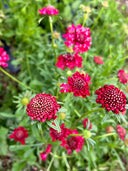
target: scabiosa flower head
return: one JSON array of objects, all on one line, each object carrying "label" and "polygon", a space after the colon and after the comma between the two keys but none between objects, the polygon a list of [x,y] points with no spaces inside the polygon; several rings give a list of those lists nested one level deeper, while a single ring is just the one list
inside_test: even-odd
[{"label": "scabiosa flower head", "polygon": [[5,67],[6,67],[9,65],[5,62],[9,60],[9,57],[6,52],[1,46],[0,49],[0,66]]},{"label": "scabiosa flower head", "polygon": [[103,65],[101,64],[105,63],[103,62],[103,58],[99,56],[94,56],[94,59],[95,63]]},{"label": "scabiosa flower head", "polygon": [[33,120],[37,119],[37,120],[42,122],[46,121],[46,119],[50,120],[51,119],[55,119],[58,117],[56,116],[55,115],[57,111],[58,111],[61,106],[57,104],[57,103],[54,96],[52,98],[51,94],[46,94],[40,93],[42,94],[38,94],[33,98],[32,98],[30,102],[27,106],[27,113],[30,117]]},{"label": "scabiosa flower head", "polygon": [[44,7],[41,9],[39,9],[40,16],[41,15],[58,15],[59,14],[59,10],[55,9],[53,6],[49,5],[50,6]]},{"label": "scabiosa flower head", "polygon": [[98,89],[100,90],[96,90],[95,94],[99,95],[98,96],[96,100],[96,102],[102,104],[102,107],[106,107],[104,108],[108,111],[112,110],[114,113],[119,114],[119,112],[122,112],[126,110],[125,108],[126,104],[126,96],[123,92],[113,85],[103,85],[105,86]]},{"label": "scabiosa flower head", "polygon": [[62,141],[65,137],[66,139],[69,134],[70,134],[70,130],[67,128],[65,128],[65,124],[64,123],[59,127],[61,128],[61,132],[56,132],[58,131],[52,128],[50,128],[50,132],[51,130],[50,135],[52,138],[52,140],[53,142],[57,140],[60,141]]},{"label": "scabiosa flower head", "polygon": [[89,90],[89,83],[91,83],[90,80],[91,78],[87,75],[89,74],[83,75],[85,74],[80,74],[77,70],[73,75],[72,77],[68,77],[68,83],[67,85],[63,83],[60,87],[65,88],[59,91],[61,92],[65,92],[63,93],[69,92],[73,92],[74,94],[74,96],[82,96],[84,99],[85,97],[90,95]]},{"label": "scabiosa flower head", "polygon": [[[61,146],[62,146],[69,151],[66,152],[69,154],[73,153],[72,152],[72,150],[76,150],[76,152],[79,152],[82,148],[84,144],[84,140],[83,136],[72,136],[68,135],[71,136],[66,139],[62,141]],[[71,130],[71,133],[69,134],[79,134],[77,130]]]},{"label": "scabiosa flower head", "polygon": [[28,131],[23,127],[19,126],[19,127],[14,129],[13,133],[9,136],[9,138],[13,138],[15,140],[13,141],[17,141],[21,142],[22,145],[26,144],[25,143],[25,138],[29,137],[28,136]]},{"label": "scabiosa flower head", "polygon": [[125,128],[124,128],[119,125],[117,125],[116,130],[117,128],[117,132],[120,138],[120,139],[124,140],[126,133],[126,132]]},{"label": "scabiosa flower head", "polygon": [[90,119],[86,118],[83,120],[83,124],[86,129],[89,121],[90,122],[89,125],[88,129],[91,129],[92,127],[92,123],[88,120]]},{"label": "scabiosa flower head", "polygon": [[67,28],[66,34],[65,34],[62,36],[68,40],[66,42],[65,40],[65,45],[68,47],[72,46],[73,45],[74,45],[73,50],[79,53],[80,51],[80,53],[84,53],[84,52],[88,51],[91,45],[90,29],[88,28],[83,27],[82,25],[77,25],[76,27],[73,23],[72,26]]},{"label": "scabiosa flower head", "polygon": [[125,71],[120,69],[118,72],[119,81],[124,84],[126,84],[128,81],[128,74],[126,73],[125,72]]},{"label": "scabiosa flower head", "polygon": [[64,68],[67,67],[71,69],[71,70],[74,69],[75,66],[80,67],[82,67],[82,61],[83,61],[82,57],[77,54],[78,53],[74,53],[70,54],[72,53],[66,53],[68,54],[60,55],[58,58],[58,60],[56,65],[57,67],[62,69],[62,70],[66,69]]}]

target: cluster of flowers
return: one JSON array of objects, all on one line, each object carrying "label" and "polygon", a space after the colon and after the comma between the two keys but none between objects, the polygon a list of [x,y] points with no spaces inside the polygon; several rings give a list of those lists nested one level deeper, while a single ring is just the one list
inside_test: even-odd
[{"label": "cluster of flowers", "polygon": [[[82,67],[82,61],[83,61],[82,57],[78,55],[79,51],[81,53],[88,51],[91,45],[90,29],[86,28],[81,25],[76,26],[73,24],[72,26],[67,28],[66,34],[62,35],[66,39],[65,44],[68,48],[69,47],[73,46],[73,53],[61,54],[58,59],[56,66],[64,70],[66,66],[72,70],[75,66]],[[53,119],[54,120],[57,118],[56,113],[61,107],[57,102],[54,96],[52,98],[51,94],[46,94],[42,93],[36,95],[27,105],[27,113],[32,120],[37,120],[43,122]],[[120,112],[125,112],[126,101],[126,97],[124,93],[116,87],[112,85],[105,85],[94,92],[97,96],[96,102],[101,104],[107,111],[112,111],[117,114]],[[83,135],[79,135],[79,132],[75,129],[73,130],[65,127],[64,123],[60,126],[61,132],[56,132],[58,131],[50,127],[50,135],[53,141],[57,141],[55,140],[61,141],[61,145],[66,149],[68,154],[72,154],[72,150],[76,150],[78,153],[82,148],[84,144],[85,138],[84,140]],[[73,92],[75,96],[81,96],[84,98],[90,95],[89,90],[89,84],[91,84],[90,79],[91,79],[88,75],[82,74],[77,71],[71,76],[73,77],[68,77],[68,84],[63,83],[60,87],[63,88],[59,91],[62,93]],[[24,127],[19,127],[14,130],[13,134],[8,137],[12,138],[16,141],[20,141],[23,146],[25,144],[25,140],[28,136],[28,132]],[[56,15],[60,12],[52,6],[47,7],[39,10],[41,15]],[[121,69],[118,74],[119,79],[123,84],[127,83],[128,79],[128,75]],[[45,161],[48,155],[51,151],[52,145],[48,144],[46,151],[40,154],[42,160]],[[117,126],[117,132],[123,141],[126,134],[126,130],[118,125]],[[92,125],[87,118],[83,122],[84,128],[91,129]],[[103,64],[104,62],[100,56],[96,57],[95,55],[94,61],[99,64]],[[3,53],[3,48],[0,52],[0,56],[6,56],[6,59],[4,58],[0,58],[1,63],[1,59],[5,62],[8,59],[6,53]],[[87,127],[89,121],[89,126]]]}]

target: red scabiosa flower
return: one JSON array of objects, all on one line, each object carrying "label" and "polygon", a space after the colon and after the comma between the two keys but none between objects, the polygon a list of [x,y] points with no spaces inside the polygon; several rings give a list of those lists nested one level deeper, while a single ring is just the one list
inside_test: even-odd
[{"label": "red scabiosa flower", "polygon": [[99,56],[94,56],[94,59],[95,63],[103,65],[101,64],[105,63],[103,62],[103,58]]},{"label": "red scabiosa flower", "polygon": [[74,69],[75,66],[80,67],[82,67],[82,61],[83,61],[82,57],[77,54],[78,53],[74,53],[70,54],[72,53],[66,53],[68,54],[60,55],[58,58],[58,60],[56,65],[57,67],[62,69],[62,70],[66,69],[64,68],[67,67],[71,69],[71,70]]},{"label": "red scabiosa flower", "polygon": [[40,158],[44,161],[46,161],[47,157],[48,154],[52,152],[51,151],[52,145],[50,144],[49,143],[45,152],[40,153]]},{"label": "red scabiosa flower", "polygon": [[65,124],[64,123],[59,127],[61,128],[61,132],[56,132],[58,131],[52,128],[49,128],[51,132],[50,133],[51,138],[52,136],[52,140],[53,142],[57,140],[60,141],[64,140],[64,138],[68,138],[66,137],[70,134],[70,130],[67,128],[65,128]]},{"label": "red scabiosa flower", "polygon": [[[92,128],[92,124],[89,120],[88,118],[85,118],[83,121],[84,128],[90,129]],[[87,128],[88,122],[90,122],[88,128]]]},{"label": "red scabiosa flower", "polygon": [[123,92],[113,85],[103,85],[105,86],[98,89],[100,90],[96,90],[95,94],[99,95],[98,96],[96,100],[96,102],[102,104],[102,107],[106,107],[104,108],[108,111],[112,110],[114,113],[119,114],[119,112],[122,112],[126,110],[125,108],[126,104],[126,96]]},{"label": "red scabiosa flower", "polygon": [[122,70],[119,70],[118,73],[119,81],[124,84],[126,84],[128,81],[128,74],[124,72],[126,71]]},{"label": "red scabiosa flower", "polygon": [[41,15],[58,15],[59,14],[59,10],[55,9],[53,6],[49,5],[50,6],[44,7],[41,9],[39,9],[40,16]]},{"label": "red scabiosa flower", "polygon": [[26,144],[25,143],[25,138],[28,138],[28,131],[23,127],[19,126],[19,128],[15,128],[13,132],[9,137],[9,138],[13,138],[15,140],[13,141],[17,141],[21,142],[22,145]]},{"label": "red scabiosa flower", "polygon": [[6,67],[9,65],[5,62],[9,60],[9,57],[6,52],[1,46],[0,49],[0,66],[5,67]]},{"label": "red scabiosa flower", "polygon": [[[66,150],[67,148],[67,153],[70,154],[72,153],[72,150],[76,150],[76,152],[79,152],[82,148],[84,144],[84,140],[83,136],[72,136],[68,135],[71,137],[66,138],[68,139],[63,140],[61,144],[60,145],[64,147]],[[79,134],[77,130],[75,129],[76,130],[71,130],[70,134]]]},{"label": "red scabiosa flower", "polygon": [[125,128],[124,128],[119,125],[117,125],[116,130],[117,128],[117,132],[120,138],[120,139],[124,140],[126,133],[126,132]]},{"label": "red scabiosa flower", "polygon": [[82,25],[77,25],[76,27],[73,23],[72,26],[67,28],[66,34],[65,34],[62,36],[68,40],[66,42],[65,40],[65,45],[68,47],[73,46],[71,45],[75,45],[73,47],[73,50],[79,53],[79,52],[82,53],[88,51],[91,45],[90,29],[88,28],[83,27]]},{"label": "red scabiosa flower", "polygon": [[87,75],[89,74],[83,75],[85,74],[80,74],[78,71],[74,73],[72,77],[68,77],[68,83],[67,85],[63,83],[60,87],[65,89],[59,91],[61,92],[65,92],[63,93],[69,92],[73,92],[74,94],[74,96],[82,96],[84,99],[85,97],[90,95],[89,90],[89,83],[91,83],[90,80],[91,78]]},{"label": "red scabiosa flower", "polygon": [[56,112],[58,111],[61,106],[57,104],[57,103],[54,96],[52,98],[51,94],[46,94],[40,93],[42,94],[38,94],[33,98],[32,98],[30,102],[27,106],[27,110],[26,108],[27,113],[30,117],[33,120],[37,119],[39,121],[43,122],[47,120],[48,118],[48,120],[53,119],[55,120],[57,117],[56,115],[55,117]]}]

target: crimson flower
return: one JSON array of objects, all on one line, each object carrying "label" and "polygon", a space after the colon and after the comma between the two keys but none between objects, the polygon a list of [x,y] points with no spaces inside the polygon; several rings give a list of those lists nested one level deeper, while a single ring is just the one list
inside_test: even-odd
[{"label": "crimson flower", "polygon": [[23,127],[19,126],[19,127],[14,129],[13,133],[9,136],[9,138],[13,138],[15,140],[13,141],[17,141],[21,142],[22,146],[23,145],[25,144],[25,138],[28,138],[28,131]]},{"label": "crimson flower", "polygon": [[104,108],[108,111],[111,111],[111,109],[114,113],[119,114],[119,112],[122,112],[126,110],[125,108],[126,104],[126,96],[123,92],[113,85],[103,85],[105,86],[98,89],[100,90],[96,90],[95,94],[99,95],[98,96],[96,100],[96,102],[102,104],[102,107],[106,107]]},{"label": "crimson flower", "polygon": [[51,138],[52,136],[52,140],[53,142],[57,140],[60,141],[64,140],[64,138],[68,138],[66,137],[70,134],[70,130],[67,128],[65,128],[65,124],[64,123],[59,127],[61,128],[61,132],[56,132],[58,131],[52,128],[49,128],[51,132],[50,133]]},{"label": "crimson flower", "polygon": [[90,122],[89,125],[88,129],[91,129],[92,127],[92,123],[88,120],[90,119],[86,118],[83,120],[83,124],[86,129],[89,121]]},{"label": "crimson flower", "polygon": [[117,128],[117,132],[120,138],[120,139],[124,140],[126,133],[126,132],[125,128],[124,128],[119,125],[117,125],[116,130]]},{"label": "crimson flower", "polygon": [[5,62],[9,60],[9,57],[5,50],[1,47],[0,48],[0,66],[5,67],[6,67],[9,65]]},{"label": "crimson flower", "polygon": [[74,45],[73,50],[79,53],[79,52],[82,53],[88,51],[91,45],[90,29],[88,28],[83,27],[82,25],[77,25],[76,27],[73,23],[72,26],[67,28],[66,34],[65,34],[62,36],[68,40],[66,42],[65,40],[65,45],[68,47],[72,46],[73,45]]},{"label": "crimson flower", "polygon": [[94,56],[94,59],[95,63],[103,65],[101,64],[105,63],[103,62],[103,58],[99,56]]},{"label": "crimson flower", "polygon": [[40,16],[41,15],[58,15],[59,14],[59,10],[55,9],[53,6],[49,5],[50,6],[44,7],[41,9],[39,9]]},{"label": "crimson flower", "polygon": [[[68,135],[71,136],[66,139],[64,139],[60,145],[64,147],[66,150],[67,148],[67,153],[70,154],[72,153],[72,150],[76,150],[77,153],[81,150],[84,144],[84,140],[83,136],[78,136],[80,135],[76,136],[72,136]],[[75,129],[76,130],[71,130],[70,134],[79,134],[77,130]]]},{"label": "crimson flower", "polygon": [[73,92],[74,94],[74,96],[82,96],[84,99],[85,97],[90,95],[89,90],[89,83],[91,83],[90,80],[91,78],[87,75],[89,74],[83,75],[85,74],[80,74],[78,71],[74,73],[72,77],[68,77],[68,84],[66,84],[64,83],[59,86],[62,88],[64,88],[59,91],[63,93],[69,92]]},{"label": "crimson flower", "polygon": [[57,67],[62,69],[62,70],[66,69],[64,68],[67,67],[71,69],[71,70],[74,69],[75,66],[80,67],[82,67],[82,61],[83,61],[82,57],[77,54],[78,53],[74,53],[70,54],[72,53],[66,53],[68,54],[60,55],[58,58],[58,60],[56,64]]},{"label": "crimson flower", "polygon": [[51,154],[51,151],[52,145],[50,144],[49,143],[45,152],[40,153],[40,157],[44,162],[47,158],[47,156],[50,152]]},{"label": "crimson flower", "polygon": [[128,74],[126,73],[125,72],[125,71],[120,69],[118,72],[119,81],[124,84],[126,84],[128,81]]},{"label": "crimson flower", "polygon": [[30,117],[33,120],[37,119],[39,121],[43,122],[47,120],[48,118],[48,120],[53,119],[55,120],[57,117],[56,115],[55,117],[56,112],[58,111],[61,106],[57,104],[57,103],[54,96],[52,97],[51,98],[51,94],[46,94],[40,93],[42,94],[38,94],[33,98],[32,98],[30,102],[27,106],[27,110],[26,108],[27,113]]}]

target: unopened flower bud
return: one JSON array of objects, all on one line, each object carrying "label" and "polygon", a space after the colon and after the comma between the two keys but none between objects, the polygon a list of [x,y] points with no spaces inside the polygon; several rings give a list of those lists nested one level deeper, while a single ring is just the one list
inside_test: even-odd
[{"label": "unopened flower bud", "polygon": [[24,106],[25,106],[29,103],[29,99],[25,97],[21,100],[21,101]]},{"label": "unopened flower bud", "polygon": [[55,47],[53,48],[57,48],[57,44],[52,45]]},{"label": "unopened flower bud", "polygon": [[70,70],[66,72],[67,77],[68,76],[71,76],[72,74],[72,72]]},{"label": "unopened flower bud", "polygon": [[112,133],[113,133],[114,129],[112,126],[108,126],[107,128],[106,126],[106,132],[107,134]]},{"label": "unopened flower bud", "polygon": [[84,9],[85,7],[86,6],[82,4],[78,7],[81,9]]},{"label": "unopened flower bud", "polygon": [[84,13],[85,12],[90,13],[92,11],[90,7],[86,6],[83,8]]},{"label": "unopened flower bud", "polygon": [[103,4],[102,2],[103,7],[107,7],[106,8],[110,5],[108,5],[108,1],[103,1]]},{"label": "unopened flower bud", "polygon": [[84,135],[85,139],[87,139],[91,137],[91,132],[87,130],[84,130]]},{"label": "unopened flower bud", "polygon": [[59,39],[60,35],[60,33],[56,32],[55,33],[54,31],[53,36],[55,39]]},{"label": "unopened flower bud", "polygon": [[59,114],[59,119],[64,120],[66,115],[64,115],[66,114],[62,112],[60,113]]}]

